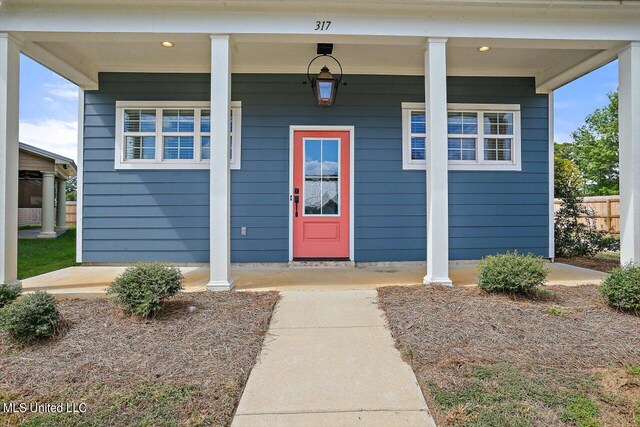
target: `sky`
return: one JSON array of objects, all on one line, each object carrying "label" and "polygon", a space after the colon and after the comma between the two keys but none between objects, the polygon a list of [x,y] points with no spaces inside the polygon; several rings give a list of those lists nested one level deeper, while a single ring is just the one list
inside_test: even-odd
[{"label": "sky", "polygon": [[[75,160],[77,156],[77,135],[78,91],[76,86],[30,59],[22,54],[20,76],[20,141],[48,150]],[[554,99],[555,105],[554,129],[556,142],[570,142],[572,132],[584,123],[584,118],[595,109],[603,107],[608,103],[607,93],[617,90],[618,72],[617,60],[576,80],[555,91]]]},{"label": "sky", "polygon": [[607,94],[617,90],[618,84],[618,62],[614,61],[554,91],[554,101],[555,107],[554,124],[555,142],[571,142],[571,134],[584,123],[584,119],[597,108],[602,108],[608,104]]},{"label": "sky", "polygon": [[78,87],[25,56],[21,54],[20,69],[20,106],[19,117],[20,121],[19,132],[20,141],[55,153],[76,160],[77,156],[78,98]]}]

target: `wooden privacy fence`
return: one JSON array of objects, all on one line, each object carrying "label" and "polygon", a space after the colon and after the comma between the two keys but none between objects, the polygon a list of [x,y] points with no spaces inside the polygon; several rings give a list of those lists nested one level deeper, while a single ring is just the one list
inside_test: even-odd
[{"label": "wooden privacy fence", "polygon": [[[606,232],[615,235],[620,235],[620,195],[615,195],[613,196],[595,196],[585,197],[582,204],[589,208],[593,211],[597,230]],[[554,211],[557,211],[562,203],[561,199],[554,199]]]},{"label": "wooden privacy fence", "polygon": [[67,226],[71,226],[75,227],[76,226],[77,216],[77,202],[73,201],[67,201],[66,204],[66,222]]}]

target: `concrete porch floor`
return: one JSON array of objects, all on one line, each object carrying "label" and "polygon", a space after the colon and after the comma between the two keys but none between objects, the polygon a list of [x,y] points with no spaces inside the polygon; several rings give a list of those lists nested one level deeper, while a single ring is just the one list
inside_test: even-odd
[{"label": "concrete porch floor", "polygon": [[[252,264],[231,266],[235,289],[240,291],[263,290],[297,291],[304,290],[346,290],[371,289],[383,286],[420,284],[426,271],[426,263],[417,262],[401,262],[403,263],[359,264],[355,267],[290,267],[286,264],[258,265]],[[56,294],[104,294],[105,289],[112,280],[127,267],[121,266],[80,266],[67,268],[22,280],[24,291],[46,290]],[[578,285],[599,283],[606,275],[605,273],[559,263],[549,263],[551,271],[547,285]],[[450,263],[450,276],[455,286],[468,286],[477,284],[477,262],[468,261]],[[209,274],[209,266],[187,266],[181,268],[185,277],[184,288],[190,292],[206,290]]]},{"label": "concrete porch floor", "polygon": [[18,229],[18,239],[53,239],[58,237],[67,232],[67,228],[55,228],[54,231],[56,234],[55,236],[47,237],[41,237],[38,235],[42,232],[41,228],[27,228],[23,229]]}]

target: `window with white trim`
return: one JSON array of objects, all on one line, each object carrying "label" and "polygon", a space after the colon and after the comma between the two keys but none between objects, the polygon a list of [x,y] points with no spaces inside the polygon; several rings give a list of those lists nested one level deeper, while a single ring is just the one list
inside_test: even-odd
[{"label": "window with white trim", "polygon": [[[208,169],[211,152],[211,118],[209,103],[205,102],[147,102],[117,101],[116,106],[116,154],[115,163],[116,169]],[[231,169],[240,169],[241,161],[241,102],[232,102],[230,114],[230,149],[229,156]]]},{"label": "window with white trim", "polygon": [[[448,131],[448,161],[450,170],[521,170],[520,117],[520,104],[448,104],[447,127]],[[403,169],[424,169],[426,165],[426,147],[428,143],[426,133],[425,106],[421,103],[402,103],[403,129]]]}]

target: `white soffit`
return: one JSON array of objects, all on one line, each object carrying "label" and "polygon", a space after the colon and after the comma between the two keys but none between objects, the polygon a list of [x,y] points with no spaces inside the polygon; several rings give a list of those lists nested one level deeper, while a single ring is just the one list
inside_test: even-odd
[{"label": "white soffit", "polygon": [[[316,43],[322,41],[335,42],[334,54],[341,62],[347,74],[395,74],[422,75],[424,71],[423,50],[424,39],[416,37],[357,37],[269,36],[234,36],[232,55],[233,73],[305,73],[307,64],[315,55]],[[95,78],[100,71],[141,72],[210,72],[210,48],[208,35],[166,35],[151,34],[137,35],[115,34],[110,35],[56,34],[29,34],[24,35],[25,39],[36,38],[25,45],[38,47],[37,51],[44,52]],[[593,56],[617,45],[613,42],[581,42],[484,39],[450,39],[448,43],[447,64],[449,75],[537,76],[546,73],[550,77],[554,76],[554,67],[565,71]],[[159,43],[164,40],[171,40],[175,44],[173,48],[164,48]],[[481,53],[476,49],[484,44],[493,47],[489,52]],[[46,62],[36,54],[31,57]],[[73,74],[67,77],[75,81]]]}]

